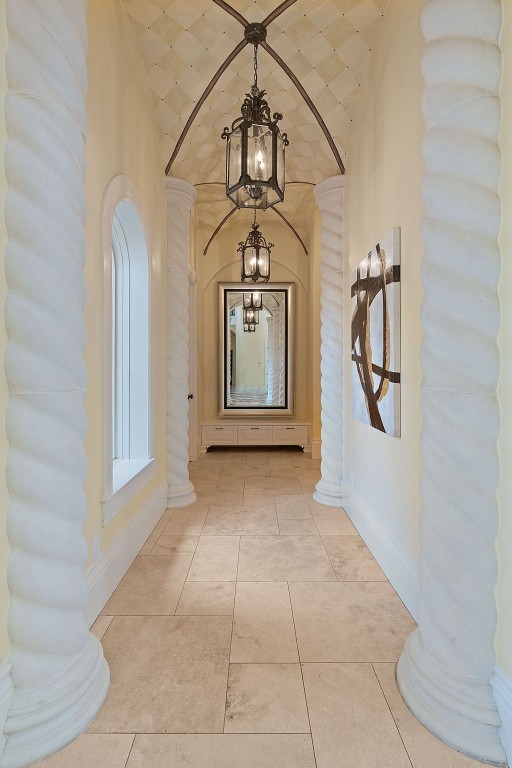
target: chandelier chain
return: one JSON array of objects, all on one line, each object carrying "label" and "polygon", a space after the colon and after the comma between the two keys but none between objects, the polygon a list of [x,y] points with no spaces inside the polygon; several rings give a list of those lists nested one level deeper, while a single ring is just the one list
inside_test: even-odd
[{"label": "chandelier chain", "polygon": [[256,43],[254,46],[254,85],[257,89],[258,87],[257,74],[257,49],[258,47]]}]

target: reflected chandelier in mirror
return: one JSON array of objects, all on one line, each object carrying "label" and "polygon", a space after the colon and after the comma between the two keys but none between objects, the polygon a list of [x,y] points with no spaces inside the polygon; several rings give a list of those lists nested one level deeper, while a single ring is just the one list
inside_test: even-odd
[{"label": "reflected chandelier in mirror", "polygon": [[[291,415],[293,411],[293,363],[292,350],[293,328],[293,283],[271,283],[245,290],[241,283],[219,283],[219,347],[220,395],[219,414],[224,415]],[[251,333],[247,332],[247,311],[254,313],[255,321],[251,328]]]}]

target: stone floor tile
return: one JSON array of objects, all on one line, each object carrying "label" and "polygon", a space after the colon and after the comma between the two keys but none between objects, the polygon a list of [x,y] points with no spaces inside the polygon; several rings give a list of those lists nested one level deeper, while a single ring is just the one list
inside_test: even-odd
[{"label": "stone floor tile", "polygon": [[266,535],[279,534],[275,506],[275,504],[268,506],[251,507],[237,506],[211,506],[203,528],[202,535]]},{"label": "stone floor tile", "polygon": [[235,590],[235,582],[215,582],[186,582],[183,589],[176,611],[176,615],[233,615]]},{"label": "stone floor tile", "polygon": [[150,554],[152,556],[166,556],[178,554],[194,554],[197,544],[199,540],[199,536],[180,535],[181,534],[168,535],[164,533],[159,538],[156,543]]},{"label": "stone floor tile", "polygon": [[210,485],[206,486],[196,487],[196,491],[198,499],[203,505],[242,505],[244,493],[244,480],[242,479],[235,487],[228,485],[220,485],[216,486]]},{"label": "stone floor tile", "polygon": [[346,662],[397,661],[402,651],[405,640],[416,625],[389,583],[367,582],[305,583],[290,583],[290,592],[300,657],[302,662]]},{"label": "stone floor tile", "polygon": [[300,484],[296,478],[280,477],[272,477],[268,478],[246,478],[245,485],[245,493],[250,494],[279,493],[283,494],[296,493],[300,493]]},{"label": "stone floor tile", "polygon": [[303,668],[304,680],[317,766],[319,768],[411,768],[410,762],[374,672],[371,664],[304,664]]},{"label": "stone floor tile", "polygon": [[301,486],[314,486],[318,483],[321,478],[321,474],[319,470],[313,469],[308,469],[301,467],[294,470]]},{"label": "stone floor tile", "polygon": [[251,506],[249,507],[268,506],[274,503],[274,497],[272,493],[261,495],[253,495],[244,493],[243,504],[244,507]]},{"label": "stone floor tile", "polygon": [[96,620],[90,630],[100,641],[106,632],[108,628],[114,617],[115,616],[100,615]]},{"label": "stone floor tile", "polygon": [[245,583],[238,582],[236,592],[231,657],[231,663],[293,663],[298,661],[298,653],[287,583]]},{"label": "stone floor tile", "polygon": [[27,768],[124,768],[135,738],[134,734],[82,734],[68,746],[48,758],[30,764]]},{"label": "stone floor tile", "polygon": [[324,507],[325,512],[312,512],[315,523],[321,535],[347,535],[358,536],[357,530],[356,530],[345,511],[340,509],[329,509]]},{"label": "stone floor tile", "polygon": [[295,479],[297,477],[294,469],[290,466],[289,468],[279,467],[272,467],[270,470],[270,477],[283,477]]},{"label": "stone floor tile", "polygon": [[300,536],[249,536],[241,538],[238,577],[238,581],[315,581],[324,582],[337,580],[322,542],[319,537],[307,535]]},{"label": "stone floor tile", "polygon": [[229,672],[225,724],[225,733],[310,733],[309,722],[305,699],[300,664],[231,664]]},{"label": "stone floor tile", "polygon": [[191,564],[187,580],[192,581],[235,581],[237,576],[237,570],[239,550],[239,536],[209,536],[201,537]]},{"label": "stone floor tile", "polygon": [[172,556],[162,557],[141,556],[137,557],[125,575],[102,611],[102,615],[173,615],[192,560],[193,554],[177,554]]},{"label": "stone floor tile", "polygon": [[343,535],[339,536],[323,536],[323,541],[334,570],[339,581],[387,581],[386,577],[360,536]]},{"label": "stone floor tile", "polygon": [[318,530],[312,518],[311,517],[306,519],[279,519],[279,531],[281,535],[314,535],[319,536]]},{"label": "stone floor tile", "polygon": [[126,768],[205,768],[316,768],[310,735],[297,734],[233,735],[188,735],[180,736],[158,735],[137,735]]},{"label": "stone floor tile", "polygon": [[482,764],[453,750],[440,741],[422,726],[410,712],[407,708],[402,699],[396,685],[394,664],[374,663],[374,668],[385,696],[414,768],[468,768],[482,768]]},{"label": "stone floor tile", "polygon": [[226,463],[222,466],[222,470],[220,474],[219,484],[226,482],[229,483],[230,479],[234,478],[236,479],[250,477],[270,477],[270,470],[266,461],[266,460],[259,463],[233,464]]},{"label": "stone floor tile", "polygon": [[208,510],[208,505],[202,505],[195,508],[187,507],[174,510],[167,523],[161,532],[166,535],[172,535],[176,534],[185,535],[200,535]]},{"label": "stone floor tile", "polygon": [[276,500],[276,506],[277,516],[279,520],[292,519],[311,519],[312,516],[304,496],[283,496]]},{"label": "stone floor tile", "polygon": [[106,702],[88,731],[98,733],[113,732],[124,733],[213,733],[223,731],[228,666],[232,624],[231,618],[222,616],[188,616],[170,617],[152,616],[148,617],[116,617],[104,639],[103,646],[111,674],[111,683]]},{"label": "stone floor tile", "polygon": [[213,465],[209,468],[199,468],[189,469],[189,479],[194,485],[199,484],[206,484],[210,483],[217,484],[223,465],[219,464],[220,465]]}]

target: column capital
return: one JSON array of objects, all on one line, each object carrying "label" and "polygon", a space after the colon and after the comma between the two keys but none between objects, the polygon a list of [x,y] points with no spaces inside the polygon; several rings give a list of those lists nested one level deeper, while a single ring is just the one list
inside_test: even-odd
[{"label": "column capital", "polygon": [[165,177],[165,185],[167,205],[184,206],[190,214],[194,205],[197,193],[195,187],[187,181],[174,177]]},{"label": "column capital", "polygon": [[345,187],[345,176],[341,175],[330,177],[321,181],[315,186],[314,191],[315,199],[318,207],[323,208],[330,204],[328,203],[341,201]]}]

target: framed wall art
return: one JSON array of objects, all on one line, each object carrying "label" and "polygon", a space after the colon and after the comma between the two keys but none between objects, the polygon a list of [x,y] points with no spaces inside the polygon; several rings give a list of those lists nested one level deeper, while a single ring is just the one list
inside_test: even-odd
[{"label": "framed wall art", "polygon": [[373,247],[352,273],[351,286],[352,318],[352,412],[353,418],[383,432],[396,437],[400,436],[400,388],[401,384],[400,361],[400,228],[396,227],[389,234]]}]

